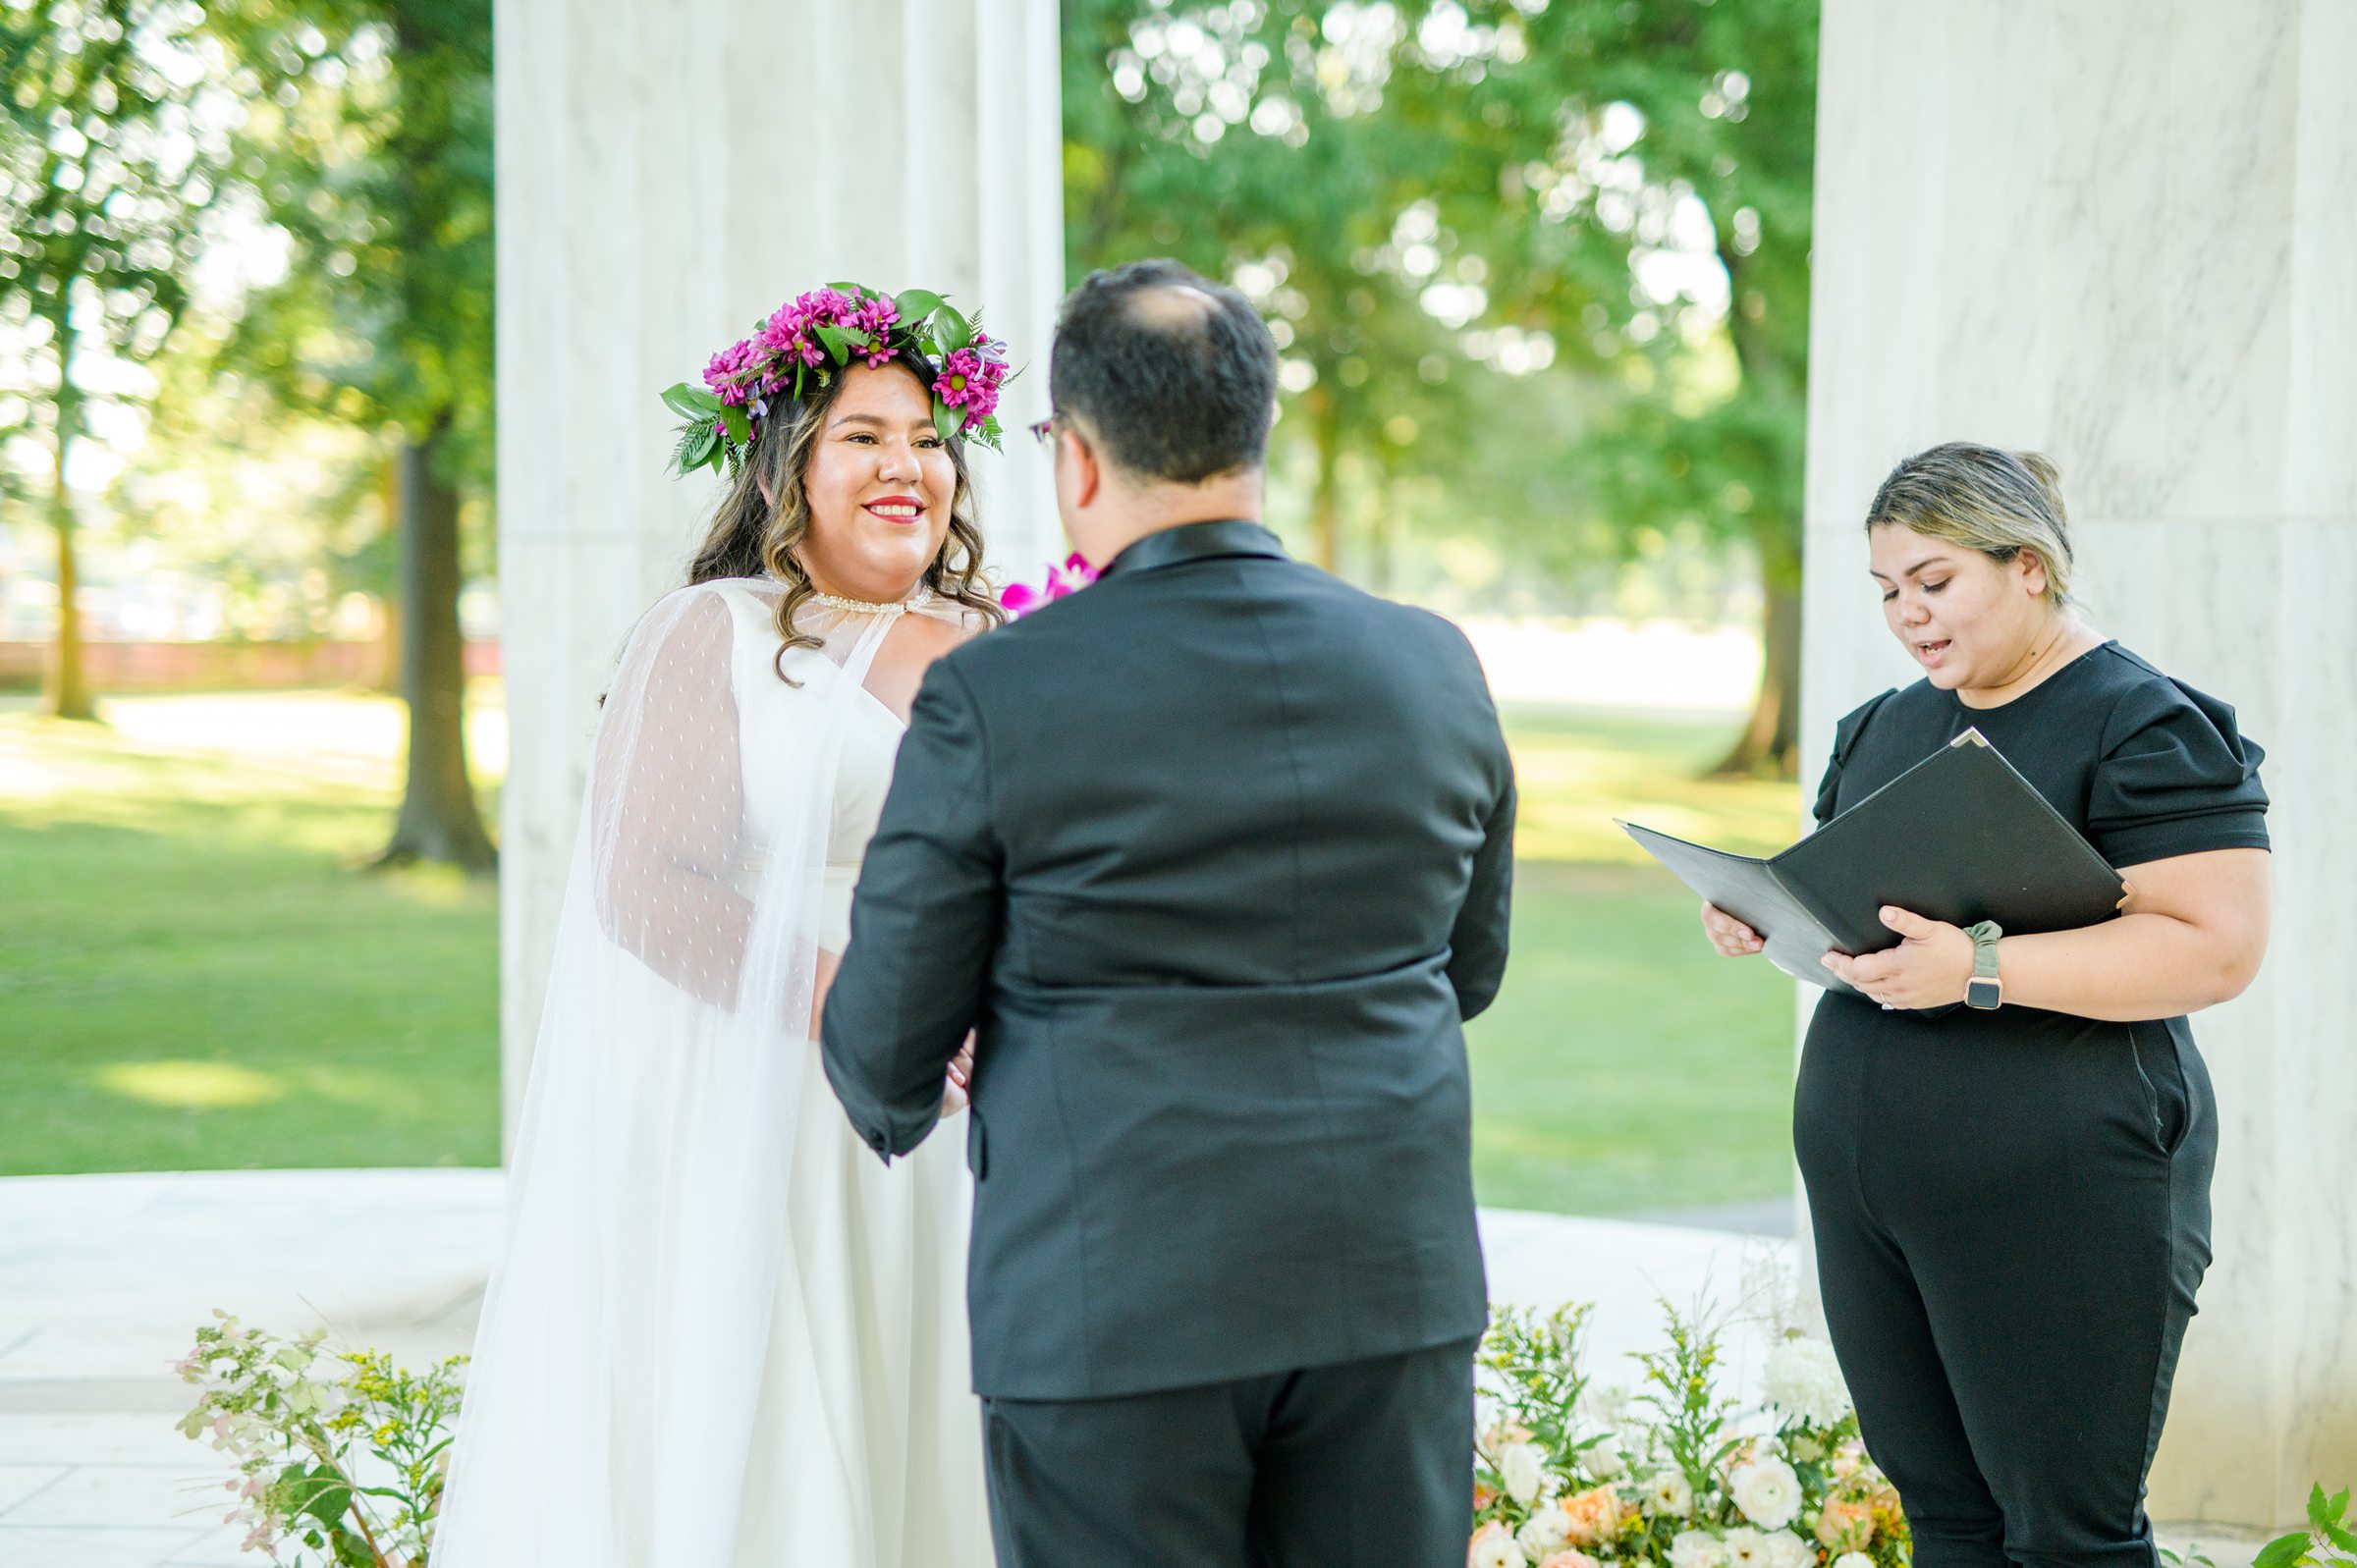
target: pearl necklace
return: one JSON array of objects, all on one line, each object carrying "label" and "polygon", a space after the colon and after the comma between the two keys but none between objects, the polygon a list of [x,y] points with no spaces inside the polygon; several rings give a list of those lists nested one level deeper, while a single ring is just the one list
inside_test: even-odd
[{"label": "pearl necklace", "polygon": [[922,587],[907,600],[889,603],[875,603],[847,598],[813,590],[809,602],[831,609],[850,614],[896,616],[919,609],[933,601],[935,594],[929,587]]}]

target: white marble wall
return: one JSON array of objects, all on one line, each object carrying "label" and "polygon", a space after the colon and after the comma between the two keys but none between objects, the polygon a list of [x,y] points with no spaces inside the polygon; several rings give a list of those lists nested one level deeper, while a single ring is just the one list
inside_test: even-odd
[{"label": "white marble wall", "polygon": [[2084,595],[2098,622],[2172,673],[2236,704],[2248,731],[2268,745],[2277,892],[2274,948],[2258,987],[2196,1023],[2223,1108],[2214,1265],[2190,1337],[2153,1488],[2156,1516],[2264,1525],[2295,1519],[2310,1483],[2357,1479],[2357,1027],[2348,957],[2357,946],[2357,294],[2346,275],[2357,224],[2357,7],[2345,0],[1827,0],[1823,20],[1809,452],[1805,772],[1813,780],[1839,714],[1910,674],[1870,598],[1859,519],[1878,480],[1897,458],[1946,438],[2041,448],[2058,460],[2081,550]]},{"label": "white marble wall", "polygon": [[499,268],[500,553],[513,760],[503,805],[503,1030],[510,1129],[525,1076],[572,842],[594,702],[633,618],[677,582],[716,496],[713,480],[666,477],[672,418],[657,397],[793,293],[845,277],[895,290],[920,285],[981,309],[1024,370],[1010,384],[1000,414],[1013,433],[1003,458],[977,451],[974,465],[994,564],[1022,575],[1062,549],[1045,460],[1020,428],[1047,413],[1046,357],[1063,273],[1057,0],[764,0],[751,6],[717,0],[499,0],[496,8]]}]

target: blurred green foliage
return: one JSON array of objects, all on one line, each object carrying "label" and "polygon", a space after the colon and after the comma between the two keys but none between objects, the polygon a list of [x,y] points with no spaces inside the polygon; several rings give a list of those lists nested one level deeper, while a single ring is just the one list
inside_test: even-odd
[{"label": "blurred green foliage", "polygon": [[1787,754],[1797,670],[1797,589],[1817,16],[1813,0],[1065,0],[1064,114],[1069,263],[1075,273],[1147,254],[1171,254],[1240,286],[1272,316],[1288,362],[1275,462],[1307,495],[1305,528],[1320,559],[1384,584],[1399,531],[1483,538],[1528,574],[1564,574],[1611,551],[1652,552],[1680,534],[1743,547],[1770,590],[1768,722],[1747,762]]},{"label": "blurred green foliage", "polygon": [[[32,6],[18,1],[0,8],[0,440],[9,440],[11,462],[0,463],[0,502],[37,497],[54,542],[60,603],[72,608],[79,577],[72,475],[76,446],[90,433],[92,412],[141,405],[144,386],[137,368],[159,353],[188,303],[207,209],[219,194],[225,147],[218,124],[226,108],[215,60],[197,45],[201,9],[170,0],[59,0]],[[78,619],[62,616],[46,697],[53,714],[80,720],[94,716],[82,667]],[[24,475],[26,444],[45,450],[47,472],[36,479]]]}]

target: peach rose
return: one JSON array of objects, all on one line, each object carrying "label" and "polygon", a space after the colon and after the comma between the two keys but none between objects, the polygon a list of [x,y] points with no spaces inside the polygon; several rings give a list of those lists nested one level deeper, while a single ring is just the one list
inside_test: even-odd
[{"label": "peach rose", "polygon": [[1560,1504],[1565,1515],[1570,1539],[1580,1545],[1604,1544],[1617,1535],[1625,1519],[1624,1507],[1616,1489],[1609,1486],[1600,1486],[1562,1499]]},{"label": "peach rose", "polygon": [[1539,1568],[1601,1568],[1596,1559],[1575,1549],[1566,1549],[1550,1555],[1539,1564]]},{"label": "peach rose", "polygon": [[1836,1554],[1861,1550],[1871,1541],[1875,1527],[1875,1510],[1869,1501],[1830,1499],[1824,1504],[1816,1531],[1817,1540]]}]

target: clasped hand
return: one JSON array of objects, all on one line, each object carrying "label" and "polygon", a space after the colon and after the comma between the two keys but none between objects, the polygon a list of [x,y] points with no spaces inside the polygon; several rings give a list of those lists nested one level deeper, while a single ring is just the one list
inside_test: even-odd
[{"label": "clasped hand", "polygon": [[1897,947],[1857,957],[1830,951],[1822,960],[1828,971],[1887,1008],[1912,1010],[1939,1007],[1962,1001],[1974,970],[1975,954],[1973,939],[1957,926],[1922,917],[1892,905],[1879,911],[1882,922],[1904,939]]},{"label": "clasped hand", "polygon": [[942,1115],[946,1117],[966,1108],[970,1101],[970,1085],[974,1064],[975,1036],[969,1031],[965,1041],[949,1065],[945,1078]]}]

